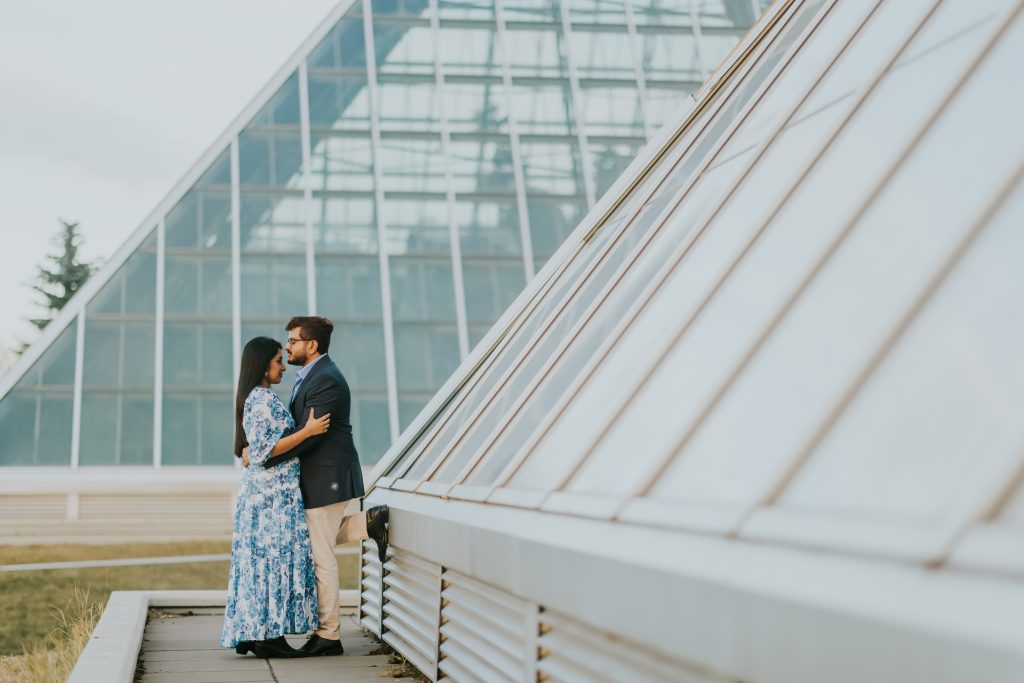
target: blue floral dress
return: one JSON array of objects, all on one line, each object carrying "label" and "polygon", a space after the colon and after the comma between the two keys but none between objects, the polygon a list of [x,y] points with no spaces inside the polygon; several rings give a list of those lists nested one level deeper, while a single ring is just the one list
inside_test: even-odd
[{"label": "blue floral dress", "polygon": [[303,633],[319,627],[314,568],[308,530],[299,484],[300,466],[296,458],[268,470],[263,467],[277,441],[296,427],[287,408],[270,388],[259,386],[252,390],[245,402],[242,423],[250,449],[250,466],[243,471],[239,488],[233,527],[232,554],[221,646],[234,647],[241,641],[272,639],[285,634]]}]

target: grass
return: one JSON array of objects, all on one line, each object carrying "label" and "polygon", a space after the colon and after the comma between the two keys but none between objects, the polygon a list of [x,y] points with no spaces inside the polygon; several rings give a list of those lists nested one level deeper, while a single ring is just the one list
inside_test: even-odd
[{"label": "grass", "polygon": [[0,656],[0,683],[49,683],[53,681],[65,680],[73,668],[81,651],[88,641],[102,611],[100,607],[90,601],[88,593],[77,589],[70,602],[62,609],[52,609],[50,614],[60,622],[44,639],[24,648],[23,655]]},{"label": "grass", "polygon": [[[38,644],[47,644],[50,650],[55,642],[69,637],[69,623],[81,616],[99,615],[113,590],[212,589],[226,589],[229,563],[219,561],[185,564],[125,566],[121,567],[13,572],[0,573],[0,656],[34,652]],[[130,544],[111,546],[0,546],[0,564],[224,553],[229,551],[229,544],[218,542],[178,543],[161,544]],[[359,555],[342,555],[338,559],[342,588],[355,588],[358,584]],[[14,665],[8,660],[0,660],[0,683],[5,682],[4,669]],[[88,626],[86,640],[95,622],[83,621]],[[73,653],[76,659],[80,648]]]}]

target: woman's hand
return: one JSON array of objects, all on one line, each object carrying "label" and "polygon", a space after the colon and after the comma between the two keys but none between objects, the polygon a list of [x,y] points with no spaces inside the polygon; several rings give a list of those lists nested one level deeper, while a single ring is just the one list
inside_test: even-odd
[{"label": "woman's hand", "polygon": [[319,418],[315,418],[313,408],[310,408],[309,418],[301,431],[308,437],[325,433],[328,429],[330,425],[330,413],[325,414]]}]

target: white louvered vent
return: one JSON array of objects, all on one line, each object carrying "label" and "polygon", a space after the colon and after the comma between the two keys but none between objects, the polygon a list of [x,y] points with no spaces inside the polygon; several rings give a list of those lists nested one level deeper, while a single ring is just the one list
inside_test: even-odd
[{"label": "white louvered vent", "polygon": [[161,526],[181,524],[182,520],[187,520],[189,526],[208,526],[212,528],[230,530],[233,509],[230,496],[222,495],[120,495],[82,494],[79,500],[79,519],[84,522],[95,521],[115,521],[126,526],[137,525],[152,525]]},{"label": "white louvered vent", "polygon": [[360,600],[360,622],[362,626],[378,636],[381,634],[381,605],[382,599],[381,564],[378,558],[378,551],[375,543],[370,541],[363,541],[362,546]]},{"label": "white louvered vent", "polygon": [[5,496],[0,497],[0,525],[24,520],[34,522],[45,520],[63,522],[67,517],[67,496],[63,495],[27,495]]},{"label": "white louvered vent", "polygon": [[442,675],[458,683],[536,680],[532,672],[535,656],[537,625],[537,607],[497,589],[455,572],[446,571],[443,576],[440,657],[438,666]]},{"label": "white louvered vent", "polygon": [[541,624],[538,645],[538,679],[554,683],[562,682],[581,683],[619,683],[625,681],[632,683],[727,683],[727,679],[703,672],[663,658],[635,644],[550,611],[543,611],[540,616]]},{"label": "white louvered vent", "polygon": [[441,566],[415,556],[393,547],[384,567],[384,579],[382,639],[397,650],[418,667],[421,672],[435,681],[441,596]]}]

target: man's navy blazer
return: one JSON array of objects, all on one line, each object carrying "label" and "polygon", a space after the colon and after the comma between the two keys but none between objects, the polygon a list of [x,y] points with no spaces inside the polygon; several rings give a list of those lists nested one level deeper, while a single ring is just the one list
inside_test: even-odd
[{"label": "man's navy blazer", "polygon": [[312,436],[288,452],[268,459],[264,467],[272,467],[294,457],[300,458],[300,486],[306,508],[314,508],[362,497],[365,493],[360,463],[354,443],[350,420],[351,398],[349,387],[343,375],[326,353],[312,368],[300,384],[289,406],[298,429],[304,427],[312,407],[316,418],[330,412],[331,422],[328,431],[323,434]]}]

